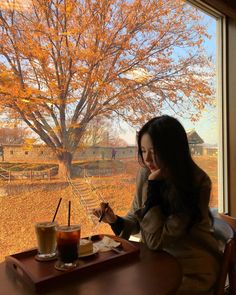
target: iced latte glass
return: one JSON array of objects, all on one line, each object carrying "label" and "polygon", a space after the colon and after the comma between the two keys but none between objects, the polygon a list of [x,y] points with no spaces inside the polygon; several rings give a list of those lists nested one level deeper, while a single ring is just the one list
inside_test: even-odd
[{"label": "iced latte glass", "polygon": [[56,257],[56,232],[57,222],[53,221],[53,222],[49,221],[47,222],[39,222],[35,224],[35,229],[37,240],[38,250],[38,254],[36,255],[36,259],[39,260],[50,260]]},{"label": "iced latte glass", "polygon": [[66,270],[77,267],[78,265],[78,259],[79,245],[81,232],[81,228],[80,225],[72,225],[68,226],[58,226],[56,231],[57,245],[58,260],[55,265],[55,268],[61,270]]}]

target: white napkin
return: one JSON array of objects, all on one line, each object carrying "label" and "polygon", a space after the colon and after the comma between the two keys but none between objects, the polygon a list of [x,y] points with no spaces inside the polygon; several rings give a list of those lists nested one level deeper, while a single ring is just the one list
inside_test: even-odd
[{"label": "white napkin", "polygon": [[98,247],[100,252],[104,252],[109,251],[114,247],[114,248],[118,247],[121,243],[114,240],[113,239],[106,236],[104,236],[102,240],[98,242],[96,242],[96,244]]}]

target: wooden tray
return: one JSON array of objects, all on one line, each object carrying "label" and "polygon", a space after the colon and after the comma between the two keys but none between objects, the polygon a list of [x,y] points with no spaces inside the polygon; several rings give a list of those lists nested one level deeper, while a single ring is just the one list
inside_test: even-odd
[{"label": "wooden tray", "polygon": [[[128,262],[132,259],[139,256],[139,248],[135,245],[128,241],[115,236],[105,235],[117,241],[122,243],[118,248],[118,249],[122,250],[118,253],[112,250],[107,252],[99,252],[94,255],[79,259],[79,267],[65,272],[56,270],[54,266],[56,261],[44,261],[42,262],[36,261],[34,257],[37,253],[37,249],[30,250],[5,257],[7,267],[19,278],[25,282],[31,287],[36,290],[41,290],[63,280],[64,281],[77,277],[80,275],[97,270],[99,267],[103,267],[104,265],[113,264],[117,262]],[[101,239],[104,235],[96,235],[91,238],[95,242]]]}]

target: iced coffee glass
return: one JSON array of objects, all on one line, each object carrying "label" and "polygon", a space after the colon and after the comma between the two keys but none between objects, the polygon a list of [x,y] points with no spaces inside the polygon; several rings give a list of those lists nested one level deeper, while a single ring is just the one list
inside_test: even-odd
[{"label": "iced coffee glass", "polygon": [[39,260],[50,260],[56,257],[56,232],[57,222],[53,221],[49,221],[47,222],[39,222],[35,224],[35,229],[37,240],[38,250],[38,254],[36,255],[36,259]]},{"label": "iced coffee glass", "polygon": [[80,239],[81,229],[80,225],[72,225],[68,226],[58,226],[56,230],[57,248],[58,260],[55,265],[55,268],[61,270],[66,270],[77,267],[78,265],[78,259],[79,245]]}]

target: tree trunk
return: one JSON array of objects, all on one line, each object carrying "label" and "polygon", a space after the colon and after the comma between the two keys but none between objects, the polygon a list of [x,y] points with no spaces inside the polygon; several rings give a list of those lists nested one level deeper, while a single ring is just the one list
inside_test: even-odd
[{"label": "tree trunk", "polygon": [[58,162],[59,162],[58,177],[61,179],[67,180],[66,179],[71,176],[72,160],[72,154],[69,152],[62,152],[58,154]]}]

